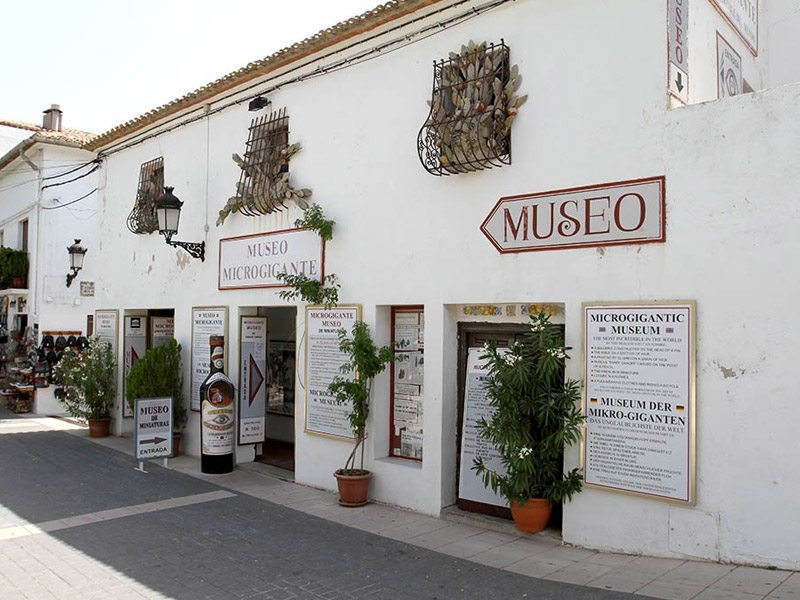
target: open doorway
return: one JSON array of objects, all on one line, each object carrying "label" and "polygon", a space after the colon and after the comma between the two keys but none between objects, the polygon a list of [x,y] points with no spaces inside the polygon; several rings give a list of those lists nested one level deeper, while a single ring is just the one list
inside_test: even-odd
[{"label": "open doorway", "polygon": [[[460,322],[458,327],[457,382],[458,387],[457,468],[457,505],[461,510],[511,519],[511,514],[505,499],[485,487],[482,481],[471,469],[474,457],[478,455],[491,461],[494,451],[479,437],[476,426],[469,424],[482,417],[489,419],[491,409],[483,388],[482,362],[479,357],[483,354],[482,346],[489,341],[500,347],[509,347],[522,339],[528,327],[520,323],[496,323]],[[561,504],[553,505],[553,511],[547,527],[560,529],[562,516]],[[563,325],[556,325],[561,328],[563,334]]]},{"label": "open doorway", "polygon": [[289,471],[295,471],[295,405],[297,361],[296,309],[292,307],[259,307],[258,314],[267,317],[267,350],[262,372],[266,373],[265,430],[263,442],[256,447],[256,461]]}]

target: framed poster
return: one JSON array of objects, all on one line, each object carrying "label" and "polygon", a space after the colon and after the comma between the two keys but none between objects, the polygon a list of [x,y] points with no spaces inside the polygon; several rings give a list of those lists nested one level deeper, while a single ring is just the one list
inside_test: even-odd
[{"label": "framed poster", "polygon": [[[192,411],[200,411],[201,406],[200,399],[200,387],[210,372],[209,355],[209,339],[212,335],[225,336],[227,340],[228,307],[192,307],[192,333],[190,399],[190,407]],[[225,372],[228,373],[227,350],[225,356]]]},{"label": "framed poster", "polygon": [[118,341],[118,310],[114,309],[108,310],[96,310],[93,325],[93,330],[94,334],[101,339],[110,343],[112,348],[115,359],[117,359]]},{"label": "framed poster", "polygon": [[151,347],[155,347],[163,345],[169,342],[174,336],[174,317],[170,316],[154,316],[150,317],[151,328],[150,333]]},{"label": "framed poster", "polygon": [[263,443],[265,436],[265,413],[267,358],[267,318],[262,316],[241,316],[239,325],[240,329],[239,400],[238,404],[239,424],[239,445]]},{"label": "framed poster", "polygon": [[396,457],[422,461],[423,455],[423,401],[424,379],[424,310],[422,306],[392,307],[392,342],[398,360],[391,363],[390,370],[392,385],[390,396],[391,400],[390,415],[390,454]]},{"label": "framed poster", "polygon": [[493,491],[491,487],[484,486],[482,478],[472,470],[475,458],[481,457],[488,468],[504,475],[505,469],[502,463],[500,454],[492,443],[481,438],[477,423],[482,418],[490,420],[494,413],[489,400],[486,395],[486,367],[480,357],[484,350],[478,347],[468,348],[464,402],[464,412],[462,428],[458,497],[465,500],[496,506],[506,507],[509,503],[498,493]]},{"label": "framed poster", "polygon": [[711,0],[712,4],[739,36],[754,56],[758,56],[759,0]]},{"label": "framed poster", "polygon": [[687,504],[695,503],[696,425],[695,421],[696,305],[692,300],[671,302],[585,303],[583,307],[584,362],[586,428],[582,450],[585,483],[590,486]]},{"label": "framed poster", "polygon": [[[125,400],[125,387],[128,376],[134,364],[146,351],[147,331],[147,316],[124,316],[124,363],[123,392],[122,396]],[[123,401],[123,417],[133,417],[133,413],[127,401]]]},{"label": "framed poster", "polygon": [[354,324],[360,317],[360,306],[339,306],[328,309],[317,306],[306,307],[305,324],[306,349],[305,364],[306,389],[305,408],[305,432],[353,440],[352,430],[347,416],[349,406],[337,404],[328,390],[328,385],[338,375],[342,375],[340,368],[347,360],[347,356],[340,351],[338,333],[343,328],[350,333]]}]

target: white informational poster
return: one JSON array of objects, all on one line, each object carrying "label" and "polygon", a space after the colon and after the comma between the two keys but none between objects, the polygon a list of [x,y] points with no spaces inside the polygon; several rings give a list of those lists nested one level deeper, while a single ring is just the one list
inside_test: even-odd
[{"label": "white informational poster", "polygon": [[150,317],[151,327],[151,343],[152,347],[157,347],[168,343],[174,336],[174,317],[168,316],[155,316]]},{"label": "white informational poster", "polygon": [[101,339],[110,343],[115,358],[117,358],[118,310],[96,310],[94,320],[94,335]]},{"label": "white informational poster", "polygon": [[358,320],[360,309],[355,306],[339,306],[332,308],[310,307],[306,308],[306,386],[305,431],[350,439],[354,437],[347,415],[350,407],[345,404],[338,404],[328,390],[328,386],[338,374],[344,376],[340,369],[341,365],[347,362],[347,356],[339,350],[339,329],[345,329],[350,335],[354,323]]},{"label": "white informational poster", "polygon": [[266,379],[267,367],[266,355],[267,339],[267,318],[258,316],[241,316],[240,322],[239,409],[239,445],[262,443],[265,438]]},{"label": "white informational poster", "polygon": [[476,423],[482,418],[490,419],[493,412],[485,392],[486,369],[479,357],[483,352],[483,348],[468,348],[463,423],[461,441],[461,455],[459,477],[459,499],[467,500],[497,506],[505,507],[509,504],[499,493],[495,493],[490,487],[485,487],[482,479],[472,469],[474,459],[481,457],[489,468],[500,473],[505,473],[499,454],[494,446],[480,437]]},{"label": "white informational poster", "polygon": [[[200,388],[203,382],[210,372],[210,352],[209,339],[212,335],[225,336],[227,332],[227,307],[193,307],[192,312],[192,344],[190,409],[194,411],[200,411],[201,407],[200,394]],[[227,349],[226,351],[225,373],[227,373]]]},{"label": "white informational poster", "polygon": [[632,492],[666,500],[694,503],[695,447],[695,302],[584,305],[585,398],[586,430],[584,445],[584,477],[587,484],[620,491]]},{"label": "white informational poster", "polygon": [[422,460],[423,456],[423,399],[424,377],[424,343],[423,339],[424,321],[424,313],[422,308],[404,308],[393,311],[393,337],[395,345],[396,360],[392,365],[391,371],[393,378],[391,425],[393,429],[390,441],[390,449],[393,456]]},{"label": "white informational poster", "polygon": [[158,398],[137,399],[135,405],[134,446],[134,452],[136,460],[146,460],[171,456],[173,452],[172,443],[173,418],[171,397]]},{"label": "white informational poster", "polygon": [[[124,354],[123,399],[125,398],[124,386],[131,369],[135,363],[146,352],[147,316],[124,316]],[[132,417],[133,413],[127,401],[122,402],[123,408],[123,417]]]},{"label": "white informational poster", "polygon": [[712,3],[733,28],[745,43],[752,54],[757,57],[758,50],[759,6],[759,0],[711,0]]}]

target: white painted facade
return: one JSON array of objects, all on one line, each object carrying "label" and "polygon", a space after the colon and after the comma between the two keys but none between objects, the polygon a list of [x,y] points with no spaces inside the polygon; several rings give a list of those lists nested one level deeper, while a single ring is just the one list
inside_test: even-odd
[{"label": "white painted facade", "polygon": [[[232,214],[220,228],[215,225],[218,212],[232,194],[240,172],[229,156],[243,151],[251,118],[246,101],[261,92],[290,116],[290,141],[303,144],[289,166],[294,187],[312,188],[313,198],[336,223],[333,240],[325,246],[325,270],[341,280],[340,303],[359,304],[379,343],[388,343],[390,306],[423,304],[425,312],[424,460],[420,464],[388,456],[388,376],[380,376],[374,388],[367,462],[374,475],[371,497],[433,515],[456,500],[457,323],[508,319],[465,317],[462,305],[556,304],[573,352],[566,375],[581,378],[581,303],[592,301],[694,300],[697,304],[697,503],[690,507],[588,488],[564,507],[563,536],[567,543],[616,551],[800,568],[800,522],[794,518],[800,478],[787,460],[800,450],[792,419],[800,387],[794,375],[800,328],[792,317],[800,292],[794,264],[800,252],[797,236],[800,88],[794,49],[800,3],[787,0],[762,8],[758,57],[749,53],[707,0],[691,0],[689,16],[690,107],[668,109],[665,3],[622,0],[613,3],[520,1],[505,3],[429,35],[414,35],[425,26],[488,4],[440,2],[449,9],[319,62],[224,92],[205,106],[194,106],[99,148],[103,161],[98,263],[86,261],[96,280],[98,308],[119,309],[120,317],[152,309],[174,309],[176,338],[184,346],[185,387],[188,391],[192,306],[228,306],[227,370],[236,383],[239,316],[255,314],[259,307],[285,307],[276,289],[217,290],[219,239],[291,228],[300,211],[295,207],[261,218]],[[427,116],[433,63],[471,41],[498,41],[503,38],[524,79],[520,92],[531,95],[514,124],[512,165],[465,175],[433,177],[422,168],[416,152],[416,135]],[[655,176],[666,177],[666,239],[663,243],[500,255],[478,229],[500,197]],[[124,225],[135,199],[140,164],[163,155],[166,181],[184,203],[177,240],[206,241],[205,263],[167,246],[159,235],[133,236]],[[295,478],[300,483],[333,490],[333,470],[343,464],[350,445],[303,431],[304,345],[299,343],[295,421]],[[716,30],[740,50],[745,79],[758,92],[716,102]],[[288,80],[392,39],[405,40],[396,50],[299,83]],[[190,453],[199,454],[198,415],[192,412],[183,442]],[[117,410],[116,433],[131,431],[132,423]],[[580,465],[579,448],[569,449],[567,468]],[[297,339],[302,340],[304,309],[297,304]],[[253,459],[250,446],[236,449],[239,463]],[[356,40],[390,29],[394,22]]]},{"label": "white painted facade", "polygon": [[[80,281],[94,281],[99,258],[96,230],[97,195],[91,191],[97,188],[97,173],[91,173],[91,164],[68,175],[63,174],[93,160],[94,153],[78,148],[76,143],[63,143],[51,133],[42,136],[27,130],[25,137],[2,157],[5,166],[0,171],[0,235],[4,246],[17,249],[23,248],[22,225],[27,221],[29,263],[28,286],[26,290],[2,290],[0,296],[9,296],[10,304],[6,326],[11,330],[20,329],[19,315],[24,315],[28,326],[36,328],[39,333],[47,331],[78,331],[86,334],[87,317],[95,312],[95,297],[80,296]],[[33,411],[40,414],[63,414],[65,409],[53,396],[54,386],[35,391]],[[71,272],[68,248],[77,237],[88,250],[83,268],[70,287],[66,287],[66,275]],[[74,178],[78,180],[60,185],[50,185],[67,181]],[[85,196],[81,201],[70,203]]]}]

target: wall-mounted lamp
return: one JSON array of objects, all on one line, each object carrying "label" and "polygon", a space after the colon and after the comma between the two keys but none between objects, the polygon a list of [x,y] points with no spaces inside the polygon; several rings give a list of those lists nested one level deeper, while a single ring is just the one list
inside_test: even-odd
[{"label": "wall-mounted lamp", "polygon": [[165,186],[165,193],[156,200],[156,212],[159,232],[164,236],[167,244],[174,247],[180,247],[187,251],[193,258],[199,258],[204,262],[205,246],[205,242],[195,243],[191,242],[173,241],[172,236],[176,234],[178,229],[181,208],[184,203],[172,194],[174,187]]},{"label": "wall-mounted lamp", "polygon": [[73,272],[66,275],[66,286],[70,287],[72,282],[82,268],[87,249],[80,245],[80,239],[75,239],[75,243],[67,248],[70,260],[70,268]]},{"label": "wall-mounted lamp", "polygon": [[248,106],[248,111],[258,111],[271,104],[271,101],[266,97],[258,96],[251,100]]}]

